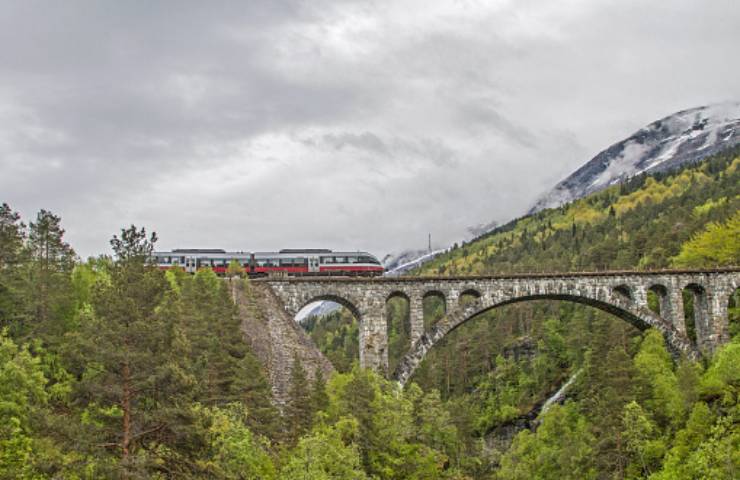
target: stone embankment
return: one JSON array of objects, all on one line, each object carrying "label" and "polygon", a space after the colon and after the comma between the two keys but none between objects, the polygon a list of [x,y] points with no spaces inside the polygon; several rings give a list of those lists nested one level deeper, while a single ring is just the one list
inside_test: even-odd
[{"label": "stone embankment", "polygon": [[326,379],[334,371],[331,364],[315,345],[309,336],[285,310],[282,304],[268,286],[233,278],[228,280],[231,287],[232,297],[237,305],[245,339],[266,370],[271,384],[274,401],[279,406],[285,405],[289,396],[290,378],[295,356],[299,358],[310,380],[314,378],[317,369],[321,369]]}]

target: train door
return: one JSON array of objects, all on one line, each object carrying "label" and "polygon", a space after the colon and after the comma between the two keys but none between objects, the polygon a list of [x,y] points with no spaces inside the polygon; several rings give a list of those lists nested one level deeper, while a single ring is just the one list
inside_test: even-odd
[{"label": "train door", "polygon": [[319,257],[317,256],[310,256],[308,259],[308,271],[311,273],[318,273],[319,271]]},{"label": "train door", "polygon": [[191,273],[195,273],[197,270],[197,261],[196,257],[185,257],[185,268],[186,272]]}]

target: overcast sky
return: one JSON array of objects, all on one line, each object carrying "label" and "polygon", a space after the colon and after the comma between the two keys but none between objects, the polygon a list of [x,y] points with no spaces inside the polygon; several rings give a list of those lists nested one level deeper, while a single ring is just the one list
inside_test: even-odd
[{"label": "overcast sky", "polygon": [[740,98],[740,3],[736,0],[596,1],[336,1],[158,2],[144,1],[74,2],[0,1],[0,196],[28,220],[42,207],[61,215],[69,241],[82,256],[109,252],[108,240],[123,226],[133,223],[158,231],[160,248],[207,247],[247,250],[310,247],[368,250],[380,256],[399,249],[425,247],[429,232],[437,246],[459,239],[469,226],[518,216],[544,191],[606,147],[656,119],[681,109]]}]

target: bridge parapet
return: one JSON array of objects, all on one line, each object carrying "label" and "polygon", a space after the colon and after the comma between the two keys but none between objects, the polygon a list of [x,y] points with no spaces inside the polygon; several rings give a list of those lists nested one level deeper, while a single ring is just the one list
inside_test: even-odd
[{"label": "bridge parapet", "polygon": [[[397,371],[400,380],[408,377],[430,348],[450,331],[483,311],[506,304],[539,299],[566,300],[590,305],[613,314],[642,329],[652,327],[662,332],[671,350],[694,356],[699,352],[710,353],[719,345],[729,340],[728,331],[727,304],[730,296],[740,284],[740,267],[732,269],[641,272],[608,272],[518,275],[474,277],[391,277],[369,278],[306,277],[258,280],[268,284],[283,303],[287,312],[294,316],[309,303],[319,300],[330,300],[344,305],[356,315],[360,323],[360,365],[384,372],[388,369],[388,338],[385,308],[388,298],[399,295],[409,300],[412,349],[402,363],[408,372]],[[428,332],[424,332],[423,298],[431,292],[443,296],[448,314],[440,324]],[[689,340],[684,315],[683,295],[684,289],[692,294],[696,345]],[[648,308],[648,291],[658,295],[660,315]],[[458,304],[464,294],[471,294],[475,301],[464,306]]]}]

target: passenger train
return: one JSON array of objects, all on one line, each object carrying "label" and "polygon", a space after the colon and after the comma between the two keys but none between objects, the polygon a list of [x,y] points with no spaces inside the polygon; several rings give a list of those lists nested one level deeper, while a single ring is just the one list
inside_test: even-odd
[{"label": "passenger train", "polygon": [[326,249],[284,249],[277,252],[227,252],[221,249],[177,249],[170,251],[153,252],[153,258],[159,268],[164,270],[175,267],[183,268],[186,272],[193,273],[201,268],[210,268],[218,274],[225,274],[231,262],[236,260],[250,277],[257,277],[275,274],[296,276],[307,275],[352,275],[375,276],[384,274],[384,268],[377,258],[366,252],[336,252]]}]

